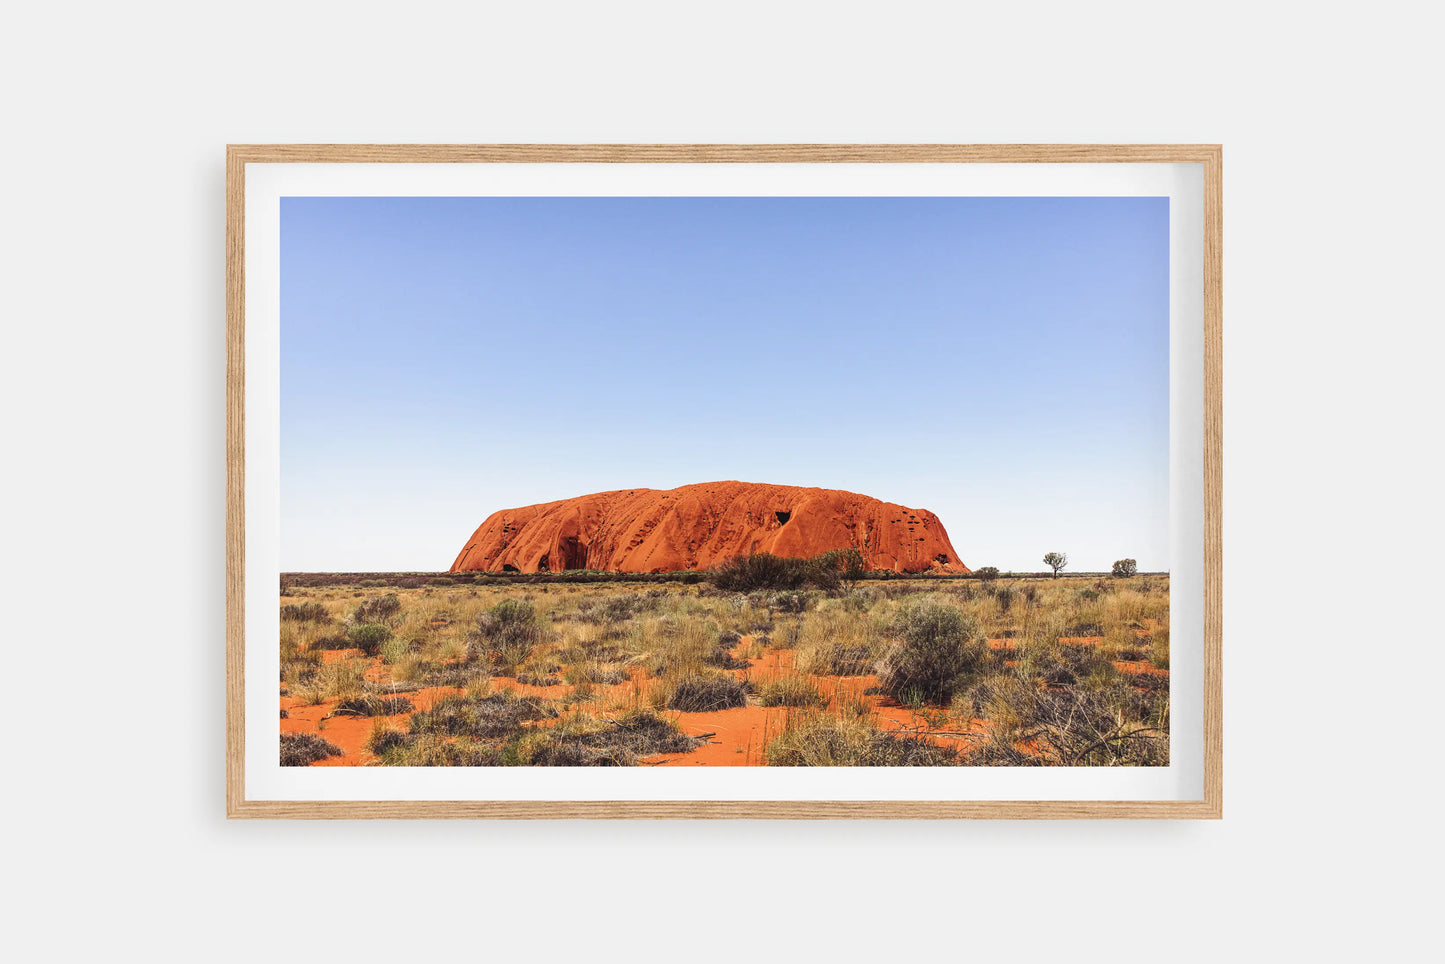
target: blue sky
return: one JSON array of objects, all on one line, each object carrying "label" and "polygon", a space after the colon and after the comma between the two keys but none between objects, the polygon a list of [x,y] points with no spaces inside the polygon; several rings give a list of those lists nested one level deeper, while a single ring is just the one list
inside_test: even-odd
[{"label": "blue sky", "polygon": [[1168,567],[1168,202],[1166,198],[284,198],[281,203],[281,568],[286,571],[445,570],[474,528],[494,510],[605,490],[733,479],[845,489],[937,513],[966,565],[1035,570],[1051,549],[1069,553],[1072,569],[1100,569],[1127,555],[1149,570]]}]

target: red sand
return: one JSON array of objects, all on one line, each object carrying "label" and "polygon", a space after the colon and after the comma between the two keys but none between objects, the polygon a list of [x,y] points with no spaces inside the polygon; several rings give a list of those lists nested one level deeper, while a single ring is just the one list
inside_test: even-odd
[{"label": "red sand", "polygon": [[[708,741],[689,753],[656,755],[642,759],[645,765],[686,766],[764,766],[764,748],[799,714],[816,710],[788,707],[766,707],[752,703],[746,706],[710,712],[662,711],[686,733],[695,736],[709,734]],[[966,752],[989,727],[987,720],[951,718],[943,708],[915,710],[878,693],[867,693],[878,686],[877,676],[807,676],[834,711],[843,704],[864,704],[882,731],[921,736],[944,745],[955,745]],[[280,704],[290,718],[280,719],[280,732],[316,732],[341,748],[344,755],[319,761],[315,766],[360,766],[376,762],[364,747],[378,718],[329,717],[335,699],[316,705],[304,705],[291,696],[281,696]],[[750,679],[758,690],[769,681],[794,675],[794,651],[787,649],[769,649],[746,668],[730,671],[740,679]],[[645,695],[655,681],[637,667],[629,681],[610,686],[596,685],[592,689],[601,702],[621,700],[646,706]],[[492,686],[556,700],[573,694],[574,687],[565,684],[543,687],[521,684],[510,678],[494,677]],[[437,687],[402,693],[419,710],[428,709],[440,696],[461,691],[453,688]],[[1156,669],[1141,661],[1117,661],[1113,664],[1123,673],[1168,676],[1170,671]],[[367,676],[380,681],[388,678],[383,664],[370,658]],[[409,713],[385,718],[390,724],[404,730]],[[357,651],[326,652],[326,661],[357,656]],[[1013,649],[1013,640],[992,640],[988,643],[998,649]],[[744,636],[733,651],[745,651],[753,640]],[[1101,637],[1081,637],[1072,642],[1098,643]]]},{"label": "red sand", "polygon": [[509,566],[523,572],[595,569],[629,572],[653,572],[706,569],[734,556],[765,552],[791,557],[808,557],[833,549],[858,548],[869,569],[903,572],[968,573],[935,514],[837,490],[728,481],[684,486],[669,490],[634,489],[605,492],[493,513],[474,532],[451,566],[451,571],[500,571]]}]

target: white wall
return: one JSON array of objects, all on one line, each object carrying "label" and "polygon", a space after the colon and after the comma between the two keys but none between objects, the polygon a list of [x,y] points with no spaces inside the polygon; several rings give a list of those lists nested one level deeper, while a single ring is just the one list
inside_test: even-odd
[{"label": "white wall", "polygon": [[[4,575],[7,878],[21,898],[8,906],[7,944],[56,961],[132,951],[151,959],[383,960],[438,952],[741,959],[746,956],[1040,959],[1320,959],[1363,954],[1394,960],[1422,933],[1432,882],[1414,882],[1411,869],[1439,862],[1439,834],[1420,774],[1439,767],[1423,712],[1438,699],[1439,619],[1411,613],[1438,593],[1430,564],[1440,520],[1430,470],[1438,459],[1439,266],[1437,157],[1424,151],[1439,106],[1425,99],[1429,34],[1408,4],[1379,3],[1348,19],[1319,6],[1202,4],[777,5],[251,4],[28,4],[7,10],[4,47],[3,251]],[[228,823],[222,818],[223,470],[223,148],[227,142],[754,141],[1217,141],[1226,144],[1226,820],[1211,824],[467,824]]]}]

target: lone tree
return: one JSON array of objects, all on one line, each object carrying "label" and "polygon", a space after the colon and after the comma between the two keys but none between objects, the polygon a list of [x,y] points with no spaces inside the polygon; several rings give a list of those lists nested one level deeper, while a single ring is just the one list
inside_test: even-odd
[{"label": "lone tree", "polygon": [[1067,565],[1068,559],[1066,553],[1050,552],[1043,557],[1043,562],[1053,570],[1054,578],[1057,578],[1058,574]]},{"label": "lone tree", "polygon": [[1136,560],[1131,558],[1114,561],[1111,572],[1112,576],[1118,578],[1124,578],[1131,577],[1137,574],[1138,569]]}]

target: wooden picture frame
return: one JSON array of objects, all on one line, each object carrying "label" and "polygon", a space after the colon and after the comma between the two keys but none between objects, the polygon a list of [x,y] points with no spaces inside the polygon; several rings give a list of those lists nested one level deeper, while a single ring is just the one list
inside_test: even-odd
[{"label": "wooden picture frame", "polygon": [[[1222,438],[1222,148],[1217,145],[230,145],[227,150],[226,204],[227,318],[227,578],[226,683],[227,713],[226,812],[233,818],[603,818],[618,819],[661,818],[995,818],[1018,819],[1111,818],[1220,818],[1222,814],[1222,557],[1221,534]],[[299,800],[249,799],[245,788],[245,633],[246,187],[248,166],[263,164],[439,164],[547,163],[658,164],[1151,164],[1200,165],[1203,179],[1203,528],[1203,795],[1197,800],[848,800],[675,801]]]}]

